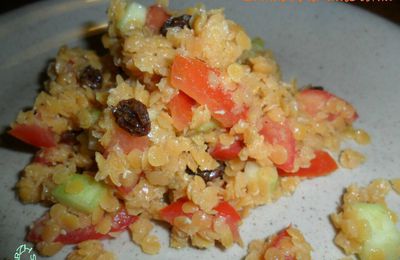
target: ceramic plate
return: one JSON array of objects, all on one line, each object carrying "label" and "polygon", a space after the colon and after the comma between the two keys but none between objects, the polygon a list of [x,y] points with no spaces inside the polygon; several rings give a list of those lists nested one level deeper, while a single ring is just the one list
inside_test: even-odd
[{"label": "ceramic plate", "polygon": [[[347,99],[357,108],[360,118],[354,125],[358,128],[366,129],[372,137],[372,145],[356,148],[366,154],[368,162],[353,171],[340,169],[333,175],[303,182],[291,198],[283,198],[276,203],[256,208],[239,228],[246,246],[251,240],[264,238],[290,224],[298,226],[314,248],[313,259],[340,259],[343,255],[333,243],[334,231],[328,217],[338,206],[344,187],[354,182],[364,185],[376,178],[389,178],[400,177],[400,97],[400,75],[399,71],[400,51],[400,27],[361,10],[345,4],[324,2],[318,3],[271,3],[267,1],[245,1],[237,0],[215,1],[204,1],[207,7],[224,7],[228,17],[243,25],[251,36],[260,36],[265,39],[266,44],[275,54],[286,80],[297,79],[300,86],[310,83],[324,86],[332,92]],[[99,48],[97,35],[101,26],[105,23],[107,2],[94,0],[78,1],[43,1],[0,16],[0,41],[1,45],[0,60],[0,122],[2,130],[0,150],[0,215],[0,258],[12,259],[16,248],[24,242],[27,226],[47,209],[39,205],[22,205],[16,198],[14,187],[20,172],[32,157],[32,151],[6,135],[7,125],[14,120],[19,110],[31,106],[41,84],[45,78],[46,65],[56,54],[60,45],[79,46],[90,48]],[[168,231],[161,227],[155,231],[163,242],[160,254],[156,256],[143,255],[137,246],[130,242],[127,234],[123,234],[120,238],[104,242],[106,247],[116,253],[120,259],[241,259],[246,253],[247,248],[242,248],[236,245],[226,250],[215,248],[204,250],[189,248],[178,250],[168,248]],[[173,8],[192,5],[195,1],[170,0]],[[400,213],[399,199],[392,194],[389,199],[393,209]],[[71,248],[67,247],[53,258],[64,258]],[[350,148],[353,143],[343,144]],[[140,2],[150,4],[149,0]]]}]

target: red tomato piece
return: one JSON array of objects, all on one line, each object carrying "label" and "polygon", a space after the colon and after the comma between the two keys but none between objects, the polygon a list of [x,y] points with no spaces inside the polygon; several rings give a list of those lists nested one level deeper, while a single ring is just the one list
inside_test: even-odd
[{"label": "red tomato piece", "polygon": [[[300,108],[310,115],[313,116],[327,108],[327,104],[329,100],[333,99],[337,99],[345,104],[345,110],[348,110],[344,114],[346,121],[350,123],[354,121],[359,117],[353,106],[344,100],[324,90],[316,89],[304,89],[298,94],[296,98],[300,105]],[[342,113],[338,113],[334,114],[328,114],[328,120],[331,121],[338,117]]]},{"label": "red tomato piece", "polygon": [[243,142],[240,140],[236,140],[236,141],[232,143],[229,147],[224,147],[221,143],[217,143],[215,147],[210,153],[213,158],[217,160],[231,160],[237,158],[239,154],[243,147]]},{"label": "red tomato piece", "polygon": [[159,32],[161,27],[162,27],[165,22],[170,16],[166,11],[161,5],[153,5],[149,7],[146,19],[146,26],[150,28],[152,30],[156,32]]},{"label": "red tomato piece", "polygon": [[270,245],[270,247],[279,247],[281,242],[283,238],[288,237],[290,237],[289,232],[288,234],[287,229],[290,227],[286,228],[285,229],[280,231],[272,241]]},{"label": "red tomato piece", "polygon": [[122,150],[125,154],[127,154],[133,150],[136,149],[142,151],[146,150],[149,145],[150,141],[148,137],[146,136],[136,136],[131,134],[124,130],[119,127],[116,126],[114,135],[107,149],[108,150],[112,149],[115,145],[118,145]]},{"label": "red tomato piece", "polygon": [[273,145],[281,145],[286,151],[287,155],[287,159],[285,163],[277,165],[276,166],[281,169],[285,171],[291,171],[293,168],[295,159],[296,151],[296,144],[295,139],[291,130],[286,123],[278,123],[271,120],[266,117],[265,116],[263,128],[260,130],[260,134],[264,136],[264,139],[268,142]]},{"label": "red tomato piece", "polygon": [[35,124],[16,124],[9,132],[9,134],[28,144],[32,145],[36,147],[43,147],[47,148],[52,147],[56,145],[56,140],[54,135],[49,128],[42,127]]},{"label": "red tomato piece", "polygon": [[54,240],[63,244],[75,244],[88,240],[98,240],[102,239],[109,238],[109,234],[103,234],[96,232],[95,227],[96,226],[89,226],[85,228],[78,229],[71,231],[64,235],[60,235]]},{"label": "red tomato piece", "polygon": [[184,198],[178,199],[178,200],[165,207],[160,211],[160,215],[163,220],[173,225],[173,222],[176,217],[182,216],[186,216],[191,217],[192,214],[188,214],[183,212],[182,207],[184,203],[189,201],[186,197]]},{"label": "red tomato piece", "polygon": [[173,97],[169,103],[168,102],[167,107],[170,111],[173,122],[172,122],[174,126],[177,130],[181,131],[189,125],[192,119],[193,111],[192,113],[192,108],[196,103],[195,101],[184,93],[180,91],[179,92],[179,93]]},{"label": "red tomato piece", "polygon": [[[290,227],[290,226],[286,228],[278,233],[276,236],[271,242],[268,248],[279,248],[281,243],[284,238],[290,238],[291,240],[291,237],[289,233],[287,231]],[[296,257],[291,255],[285,255],[285,260],[296,260]]]},{"label": "red tomato piece", "polygon": [[[101,234],[96,231],[95,226],[92,225],[87,227],[74,230],[69,232],[65,234],[60,234],[54,241],[59,242],[65,244],[76,244],[88,240],[95,240],[108,238],[111,236],[108,234]],[[129,225],[133,223],[137,220],[137,216],[128,215],[125,209],[122,209],[114,216],[110,232],[119,232],[125,230]],[[41,218],[35,223],[33,228],[29,232],[27,238],[28,241],[36,243],[43,241],[40,235],[45,223],[45,221],[49,219],[49,215],[45,215],[45,216]]]},{"label": "red tomato piece", "polygon": [[226,222],[229,226],[233,235],[234,240],[237,241],[240,239],[239,231],[238,230],[239,222],[241,221],[241,217],[240,216],[235,209],[228,202],[224,201],[218,204],[214,209],[218,212],[217,216],[220,216],[224,218]]},{"label": "red tomato piece", "polygon": [[297,100],[300,104],[301,108],[305,110],[306,112],[312,116],[314,116],[320,111],[324,109],[328,100],[335,96],[330,93],[326,91],[322,90],[314,89],[304,89],[296,96]]},{"label": "red tomato piece", "polygon": [[27,235],[26,240],[33,243],[41,242],[42,240],[41,235],[40,235],[44,226],[45,220],[46,222],[49,218],[49,215],[47,214],[43,216],[36,221],[34,223],[32,229],[31,227]]},{"label": "red tomato piece", "polygon": [[[240,215],[236,211],[228,202],[223,201],[218,204],[214,209],[218,212],[216,217],[223,217],[229,226],[234,237],[235,241],[239,239],[238,225],[241,219]],[[167,206],[160,211],[160,215],[163,220],[173,225],[173,222],[176,217],[183,216],[192,217],[192,214],[184,213],[182,209],[183,203],[190,201],[186,198],[182,198]]]},{"label": "red tomato piece", "polygon": [[292,176],[296,176],[310,178],[318,177],[327,175],[333,172],[338,168],[337,164],[333,158],[327,152],[321,150],[315,151],[315,158],[310,161],[310,167],[306,168],[300,168],[297,172],[291,173],[286,172],[278,168],[278,172],[280,176],[285,177]]},{"label": "red tomato piece", "polygon": [[237,122],[241,119],[244,119],[246,115],[246,109],[236,114],[234,111],[236,104],[233,102],[231,93],[224,90],[219,82],[217,86],[210,83],[210,78],[215,78],[217,82],[220,74],[218,70],[210,68],[202,61],[177,55],[173,62],[171,70],[171,85],[179,89],[192,98],[198,103],[202,105],[207,105],[208,109],[212,112],[212,116],[226,128],[232,127]]}]

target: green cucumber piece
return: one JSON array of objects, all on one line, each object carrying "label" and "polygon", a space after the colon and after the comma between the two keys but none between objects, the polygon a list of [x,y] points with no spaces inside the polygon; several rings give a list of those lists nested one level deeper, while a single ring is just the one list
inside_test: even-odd
[{"label": "green cucumber piece", "polygon": [[134,2],[129,2],[125,8],[125,11],[121,19],[118,21],[117,26],[120,31],[125,34],[126,33],[132,28],[135,27],[141,27],[145,24],[147,13],[147,8],[144,6],[138,3]]},{"label": "green cucumber piece", "polygon": [[279,180],[277,172],[274,168],[268,167],[261,167],[258,163],[250,161],[248,161],[245,166],[245,170],[244,171],[248,178],[250,182],[254,182],[262,184],[267,186],[268,188],[267,190],[268,194],[266,194],[268,198],[271,198],[273,194],[276,190],[278,185],[278,180]]},{"label": "green cucumber piece", "polygon": [[395,224],[391,219],[388,210],[383,205],[374,203],[355,203],[352,207],[357,214],[358,218],[367,221],[370,228],[370,237],[364,243],[362,250],[359,254],[361,260],[368,259],[372,252],[380,250],[385,254],[385,260],[400,260],[400,233]]},{"label": "green cucumber piece", "polygon": [[[101,183],[97,182],[91,177],[87,175],[74,174],[65,182],[57,186],[52,190],[52,194],[56,200],[60,203],[80,211],[87,213],[92,213],[99,205],[101,199],[106,191],[106,187]],[[65,189],[73,182],[79,182],[83,187],[79,192],[75,193],[70,193]]]}]

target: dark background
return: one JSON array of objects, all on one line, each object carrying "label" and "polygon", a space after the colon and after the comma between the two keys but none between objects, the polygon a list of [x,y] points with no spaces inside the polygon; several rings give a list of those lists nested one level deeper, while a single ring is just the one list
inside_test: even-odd
[{"label": "dark background", "polygon": [[[378,15],[383,17],[399,25],[400,25],[400,0],[335,0],[342,2],[348,2],[347,4],[354,5],[367,10]],[[41,0],[15,0],[11,1],[7,0],[2,2],[0,8],[0,14],[9,11],[27,4],[35,2]]]}]

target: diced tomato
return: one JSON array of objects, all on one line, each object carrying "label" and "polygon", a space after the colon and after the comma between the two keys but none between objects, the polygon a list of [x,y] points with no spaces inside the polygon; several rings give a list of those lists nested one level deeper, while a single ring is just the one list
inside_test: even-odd
[{"label": "diced tomato", "polygon": [[280,245],[280,244],[285,237],[290,237],[289,232],[288,234],[287,230],[289,227],[284,229],[279,232],[278,233],[275,238],[271,241],[270,247],[279,247]]},{"label": "diced tomato", "polygon": [[162,27],[165,22],[170,16],[166,11],[161,5],[153,5],[149,7],[146,19],[146,26],[150,28],[152,30],[156,32],[159,32],[161,27]]},{"label": "diced tomato", "polygon": [[49,128],[42,127],[35,124],[16,124],[9,132],[9,134],[28,144],[32,145],[36,147],[44,147],[48,148],[56,145],[56,140],[54,135]]},{"label": "diced tomato", "polygon": [[107,150],[111,149],[116,145],[118,145],[122,150],[125,154],[127,154],[133,150],[136,149],[142,151],[146,150],[149,145],[150,141],[148,137],[146,136],[137,136],[133,135],[122,129],[116,126],[115,131],[115,132]]},{"label": "diced tomato", "polygon": [[242,111],[237,113],[234,112],[235,106],[231,93],[225,91],[220,83],[215,83],[219,85],[213,85],[210,82],[210,78],[214,78],[217,82],[220,74],[218,70],[210,68],[202,61],[177,55],[174,60],[171,70],[171,84],[182,91],[189,96],[202,105],[207,105],[208,109],[212,112],[212,116],[226,128],[232,127],[237,122],[241,119],[244,119],[246,115],[246,109],[242,109]]},{"label": "diced tomato", "polygon": [[314,116],[320,111],[324,109],[328,100],[335,96],[330,93],[326,91],[322,90],[314,89],[304,89],[296,96],[297,100],[300,104],[301,108],[303,108],[306,112],[312,116]]},{"label": "diced tomato", "polygon": [[224,201],[218,204],[214,209],[218,212],[217,216],[221,216],[221,217],[225,218],[226,222],[229,226],[233,235],[234,240],[237,241],[240,237],[238,229],[239,223],[241,221],[241,217],[240,216],[237,212],[228,202]]},{"label": "diced tomato", "polygon": [[[274,239],[273,239],[268,247],[269,248],[279,248],[281,243],[283,239],[288,238],[292,239],[291,238],[290,234],[286,231],[290,228],[290,226],[286,228],[278,233]],[[296,260],[296,257],[292,255],[285,255],[285,260]]]},{"label": "diced tomato", "polygon": [[230,146],[226,147],[224,147],[221,143],[217,143],[215,147],[210,153],[213,158],[217,160],[231,160],[237,158],[239,154],[243,147],[243,142],[240,140],[235,140]]},{"label": "diced tomato", "polygon": [[172,122],[174,126],[177,130],[181,131],[191,123],[192,117],[193,111],[192,113],[192,108],[196,103],[195,101],[184,93],[180,91],[177,95],[175,95],[167,105],[168,110],[169,109],[173,121]]},{"label": "diced tomato", "polygon": [[96,232],[95,227],[96,226],[89,226],[85,228],[78,229],[71,231],[64,235],[62,234],[58,236],[54,241],[59,242],[63,244],[75,244],[88,240],[97,240],[109,238],[109,234],[103,234]]},{"label": "diced tomato", "polygon": [[315,151],[315,158],[310,161],[310,167],[306,168],[300,168],[297,172],[291,173],[286,172],[278,168],[278,172],[280,176],[285,177],[292,176],[296,176],[310,178],[318,177],[327,175],[333,172],[338,168],[337,164],[333,158],[327,152],[321,150]]},{"label": "diced tomato", "polygon": [[[114,217],[111,226],[110,232],[106,234],[102,234],[97,232],[95,226],[92,225],[85,228],[76,229],[65,234],[60,234],[54,241],[59,242],[65,244],[76,244],[88,240],[95,240],[108,238],[110,237],[109,233],[114,232],[120,232],[126,229],[129,225],[133,223],[137,220],[137,216],[128,215],[125,209],[121,209]],[[40,235],[46,220],[50,219],[47,214],[35,223],[33,228],[29,232],[27,238],[28,241],[36,243],[43,241]]]},{"label": "diced tomato", "polygon": [[263,135],[266,141],[273,145],[280,145],[286,150],[287,158],[286,162],[282,164],[276,165],[279,168],[285,171],[291,171],[293,168],[295,159],[296,151],[296,144],[295,139],[291,130],[286,123],[278,123],[271,120],[266,116],[263,121],[264,121],[263,128],[260,130],[260,134]]},{"label": "diced tomato", "polygon": [[26,240],[30,242],[36,243],[42,241],[41,235],[40,235],[44,226],[45,220],[46,222],[49,218],[49,215],[47,214],[43,216],[36,221],[34,222],[33,227],[31,227],[27,235]]},{"label": "diced tomato", "polygon": [[178,200],[163,208],[160,212],[160,217],[165,221],[173,225],[173,222],[176,217],[182,216],[186,216],[191,217],[191,214],[184,213],[182,209],[182,207],[184,203],[189,201],[186,197],[184,198],[178,199]]},{"label": "diced tomato", "polygon": [[[236,211],[228,202],[222,201],[224,202],[220,202],[214,209],[218,212],[215,217],[223,217],[230,228],[234,238],[236,242],[239,238],[238,226],[241,219],[240,215]],[[182,198],[167,206],[160,211],[161,220],[162,219],[172,225],[175,218],[177,217],[184,216],[191,217],[193,214],[184,213],[182,209],[183,203],[190,201],[186,198]]]},{"label": "diced tomato", "polygon": [[353,106],[344,100],[324,90],[316,89],[304,89],[298,94],[296,98],[300,105],[300,109],[304,110],[307,113],[312,116],[314,116],[321,111],[325,110],[328,102],[332,99],[337,99],[345,104],[344,110],[347,110],[343,113],[329,114],[327,118],[330,122],[342,114],[343,114],[347,122],[351,123],[357,119],[358,115]]}]

